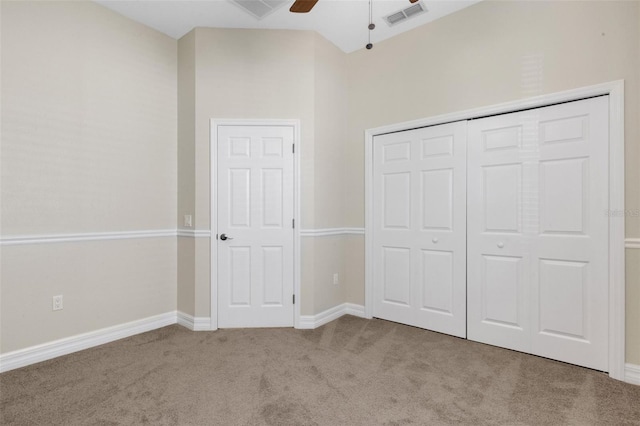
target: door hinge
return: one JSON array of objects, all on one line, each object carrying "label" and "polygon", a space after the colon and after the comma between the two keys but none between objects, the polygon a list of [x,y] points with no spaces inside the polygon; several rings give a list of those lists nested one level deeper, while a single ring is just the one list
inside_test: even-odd
[{"label": "door hinge", "polygon": [[295,304],[295,295],[294,293],[292,298],[293,304]]},{"label": "door hinge", "polygon": [[295,144],[292,144],[292,153],[295,153]]},{"label": "door hinge", "polygon": [[292,229],[295,229],[295,219],[292,219]]}]

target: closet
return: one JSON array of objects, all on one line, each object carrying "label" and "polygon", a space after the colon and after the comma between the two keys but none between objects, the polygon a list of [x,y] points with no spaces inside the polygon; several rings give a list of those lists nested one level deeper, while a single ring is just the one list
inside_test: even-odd
[{"label": "closet", "polygon": [[609,150],[608,97],[603,96],[573,102],[375,136],[373,140],[372,192],[373,200],[373,316],[605,371],[608,367],[608,202]]}]

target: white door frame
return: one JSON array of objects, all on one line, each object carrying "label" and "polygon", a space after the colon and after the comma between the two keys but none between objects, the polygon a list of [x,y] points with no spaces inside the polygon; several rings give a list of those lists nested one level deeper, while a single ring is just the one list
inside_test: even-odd
[{"label": "white door frame", "polygon": [[210,245],[210,277],[211,281],[210,288],[210,330],[218,330],[217,291],[218,287],[217,274],[217,198],[217,161],[218,127],[227,125],[240,126],[285,126],[292,127],[294,132],[294,142],[295,150],[293,171],[294,177],[294,219],[295,223],[294,232],[294,293],[295,297],[294,310],[294,327],[299,329],[300,315],[300,281],[301,277],[300,232],[300,164],[301,152],[300,129],[300,120],[294,119],[210,119],[210,226],[211,230]]},{"label": "white door frame", "polygon": [[[379,127],[366,130],[364,139],[365,147],[365,317],[372,318],[373,314],[373,152],[373,138],[377,135],[493,115],[540,107],[602,95],[609,95],[609,212],[613,213],[624,212],[624,80],[619,80],[611,82],[510,102]],[[625,380],[625,225],[624,216],[617,214],[609,214],[609,377],[619,380]]]}]

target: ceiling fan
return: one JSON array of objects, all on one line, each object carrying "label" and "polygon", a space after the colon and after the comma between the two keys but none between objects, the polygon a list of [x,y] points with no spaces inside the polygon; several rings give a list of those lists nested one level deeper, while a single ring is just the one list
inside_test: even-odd
[{"label": "ceiling fan", "polygon": [[[318,1],[319,0],[296,0],[290,9],[290,12],[297,13],[309,13]],[[409,0],[411,4],[420,0]]]}]

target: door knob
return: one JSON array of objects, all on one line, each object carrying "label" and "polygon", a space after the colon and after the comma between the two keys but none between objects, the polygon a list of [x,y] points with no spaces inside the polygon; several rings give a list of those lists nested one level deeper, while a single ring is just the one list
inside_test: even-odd
[{"label": "door knob", "polygon": [[221,234],[220,236],[220,240],[224,241],[227,240],[231,240],[234,238],[229,237],[225,234]]},{"label": "door knob", "polygon": [[497,246],[498,248],[502,248],[504,247],[504,243],[503,242],[499,242],[498,244],[497,242]]},{"label": "door knob", "polygon": [[438,238],[434,237],[433,239],[432,237],[432,241],[435,245],[435,243],[438,243]]}]

